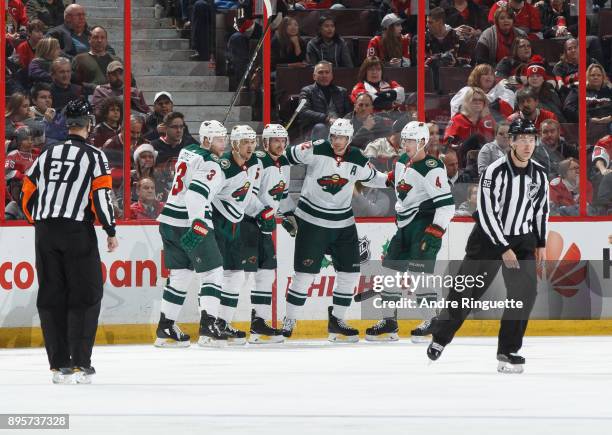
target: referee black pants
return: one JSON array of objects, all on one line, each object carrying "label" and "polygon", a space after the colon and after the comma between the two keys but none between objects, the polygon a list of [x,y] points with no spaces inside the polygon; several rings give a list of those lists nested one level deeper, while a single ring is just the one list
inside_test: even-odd
[{"label": "referee black pants", "polygon": [[39,286],[37,305],[47,353],[51,369],[66,367],[89,367],[91,363],[91,355],[97,328],[103,292],[101,265],[95,231],[92,224],[62,219],[51,219],[35,223],[35,232],[36,266]]},{"label": "referee black pants", "polygon": [[458,308],[449,308],[443,310],[433,329],[433,340],[444,346],[450,343],[472,309],[462,307],[463,300],[479,300],[485,293],[501,268],[505,285],[507,289],[507,299],[524,303],[522,308],[506,308],[502,316],[498,339],[498,354],[505,354],[518,352],[521,347],[530,314],[536,298],[537,284],[535,261],[536,237],[532,234],[508,237],[510,247],[519,259],[520,269],[508,269],[503,265],[499,248],[495,247],[479,225],[477,224],[470,235],[466,248],[466,255],[456,275],[482,277],[485,284],[481,287],[475,286],[462,292],[451,289],[448,296],[447,301],[454,301],[458,302]]}]

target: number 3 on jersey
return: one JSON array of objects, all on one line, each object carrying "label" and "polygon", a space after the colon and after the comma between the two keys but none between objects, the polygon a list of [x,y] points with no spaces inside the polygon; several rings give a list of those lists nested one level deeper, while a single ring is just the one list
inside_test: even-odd
[{"label": "number 3 on jersey", "polygon": [[183,177],[185,176],[187,169],[187,165],[185,162],[181,162],[176,169],[175,182],[172,189],[171,194],[176,195],[183,190],[184,186]]}]

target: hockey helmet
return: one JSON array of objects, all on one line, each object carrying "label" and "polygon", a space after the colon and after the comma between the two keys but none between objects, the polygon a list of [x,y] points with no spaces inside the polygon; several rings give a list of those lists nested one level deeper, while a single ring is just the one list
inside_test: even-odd
[{"label": "hockey helmet", "polygon": [[199,131],[200,140],[202,143],[206,137],[211,143],[214,137],[227,137],[227,130],[223,124],[216,120],[212,120],[208,121],[203,121],[200,126]]},{"label": "hockey helmet", "polygon": [[337,118],[334,122],[330,128],[330,136],[333,135],[340,136],[344,136],[348,137],[348,143],[352,142],[352,138],[354,133],[354,128],[350,120],[342,118]]},{"label": "hockey helmet", "polygon": [[246,125],[238,125],[233,127],[230,134],[230,139],[232,143],[236,141],[245,140],[256,140],[256,134],[254,130],[250,126]]},{"label": "hockey helmet", "polygon": [[521,134],[526,135],[537,135],[538,133],[536,128],[533,122],[527,119],[519,117],[512,121],[509,127],[509,134],[514,137]]},{"label": "hockey helmet", "polygon": [[267,124],[264,128],[262,134],[262,140],[273,138],[283,138],[288,139],[288,133],[286,129],[282,125],[278,124]]},{"label": "hockey helmet", "polygon": [[426,123],[417,121],[411,121],[402,128],[401,135],[401,140],[414,140],[418,143],[422,140],[424,141],[422,147],[428,144],[430,138],[430,134],[429,129]]},{"label": "hockey helmet", "polygon": [[66,119],[66,126],[71,127],[77,126],[80,127],[87,127],[88,123],[90,123],[90,127],[95,124],[94,113],[92,106],[84,99],[76,99],[70,101],[66,106],[64,110],[64,115]]}]

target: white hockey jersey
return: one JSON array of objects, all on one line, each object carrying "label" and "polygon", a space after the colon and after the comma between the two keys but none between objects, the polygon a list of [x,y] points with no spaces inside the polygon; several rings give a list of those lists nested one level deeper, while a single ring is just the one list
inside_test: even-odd
[{"label": "white hockey jersey", "polygon": [[160,222],[178,227],[190,227],[193,220],[197,218],[202,219],[212,228],[211,201],[225,180],[220,164],[220,159],[215,155],[197,145],[193,144],[181,150],[175,168],[175,174],[172,187],[165,205],[157,219]]},{"label": "white hockey jersey", "polygon": [[395,207],[398,227],[402,228],[418,217],[425,215],[431,215],[435,217],[432,223],[446,229],[454,214],[455,206],[445,168],[442,162],[434,157],[428,156],[424,159],[410,165],[408,155],[403,153],[394,166],[394,181],[397,200]]},{"label": "white hockey jersey", "polygon": [[314,225],[330,228],[345,228],[355,223],[351,202],[355,182],[360,181],[364,186],[378,188],[386,188],[386,175],[373,168],[366,158],[358,148],[349,147],[343,156],[336,156],[331,145],[327,140],[319,140],[312,143],[308,142],[289,148],[286,153],[289,164],[307,164],[306,175],[295,215]]},{"label": "white hockey jersey", "polygon": [[287,197],[289,192],[290,170],[290,163],[284,155],[279,157],[276,161],[269,156],[269,154],[263,151],[256,151],[255,154],[259,161],[259,175],[253,188],[253,195],[250,195],[246,209],[247,216],[255,217],[261,211],[261,207],[271,207],[275,213],[279,210],[280,202]]}]

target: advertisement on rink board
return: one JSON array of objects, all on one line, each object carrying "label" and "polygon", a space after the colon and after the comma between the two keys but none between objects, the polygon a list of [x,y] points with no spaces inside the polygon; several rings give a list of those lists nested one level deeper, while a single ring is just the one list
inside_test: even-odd
[{"label": "advertisement on rink board", "polygon": [[[531,318],[545,318],[552,314],[547,294],[561,295],[561,307],[553,308],[557,312],[582,313],[580,318],[612,318],[612,312],[612,282],[610,276],[612,269],[608,237],[610,232],[610,222],[550,222],[547,244],[548,264],[539,274],[538,298]],[[112,254],[106,253],[104,233],[98,228],[98,233],[104,281],[104,295],[100,324],[157,323],[162,289],[168,275],[163,263],[162,246],[156,225],[139,226],[122,226],[118,228],[120,248]],[[0,229],[0,244],[3,248],[0,253],[0,327],[26,327],[39,325],[36,303],[37,284],[33,244],[33,227],[5,227]],[[368,273],[368,264],[381,259],[396,229],[394,222],[358,223],[359,245],[362,268],[362,276],[356,293],[372,287],[374,277]],[[315,279],[300,318],[304,320],[322,320],[327,318],[326,308],[330,303],[335,281],[335,273],[330,258],[323,259],[321,274]],[[276,305],[277,318],[282,319],[285,307],[285,294],[291,282],[294,241],[279,225],[277,232],[277,251],[278,263]],[[467,239],[474,224],[463,222],[453,222],[444,237],[438,261],[463,259]],[[182,322],[197,322],[199,318],[196,301],[197,285],[194,278],[181,315]],[[250,281],[243,286],[235,321],[245,321],[250,318]],[[358,319],[362,317],[359,303],[353,302],[346,319]],[[491,318],[495,313],[481,312],[478,318]],[[567,281],[567,276],[572,276],[571,285]]]}]

